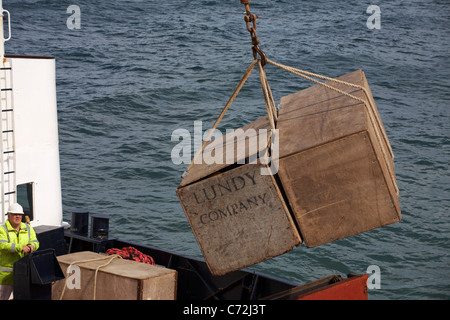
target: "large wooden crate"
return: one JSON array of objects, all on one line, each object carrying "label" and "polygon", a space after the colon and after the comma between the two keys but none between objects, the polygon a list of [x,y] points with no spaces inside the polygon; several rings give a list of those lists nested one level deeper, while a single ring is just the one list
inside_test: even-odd
[{"label": "large wooden crate", "polygon": [[[108,265],[100,268],[97,275],[96,292],[96,300],[172,300],[176,299],[177,278],[177,271],[158,266],[155,266],[134,261],[116,258]],[[109,259],[75,264],[80,268],[79,280],[80,286],[79,290],[70,285],[66,288],[63,296],[63,300],[92,300],[94,296],[95,274],[98,267],[108,262]],[[86,251],[69,254],[57,257],[61,267],[69,282],[73,284],[75,280],[75,273],[67,274],[67,269],[70,264],[74,262],[97,259],[106,255]],[[52,299],[59,300],[63,289],[66,284],[66,279],[55,282],[52,288]]]},{"label": "large wooden crate", "polygon": [[[264,117],[244,127],[236,136],[234,143],[227,139],[216,139],[205,148],[206,153],[215,150],[216,154],[223,154],[222,162],[195,164],[181,183],[177,190],[177,194],[210,271],[215,275],[222,275],[257,263],[288,252],[301,243],[301,239],[280,191],[275,176],[261,174],[261,170],[269,166],[258,161],[254,163],[237,164],[240,160],[252,158],[255,154],[265,150],[266,146],[257,143],[258,147],[253,150],[240,142],[248,140],[252,143],[253,138],[263,139],[259,130],[269,128],[268,118]],[[232,161],[225,161],[232,148],[234,151]]]},{"label": "large wooden crate", "polygon": [[367,89],[367,95],[360,89],[341,84],[329,83],[341,90],[373,104],[368,109],[364,103],[320,85],[316,85],[309,88],[282,98],[277,127],[280,133],[280,148],[279,177],[300,231],[303,240],[309,248],[350,236],[399,221],[401,218],[392,151],[363,71],[359,70],[337,79],[359,85]]}]

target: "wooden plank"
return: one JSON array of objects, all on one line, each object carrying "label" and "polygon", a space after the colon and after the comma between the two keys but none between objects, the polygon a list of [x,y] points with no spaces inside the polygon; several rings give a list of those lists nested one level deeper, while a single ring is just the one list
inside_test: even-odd
[{"label": "wooden plank", "polygon": [[362,89],[328,82],[341,90],[366,101],[372,101],[372,106],[319,85],[314,86],[281,99],[282,106],[277,126],[280,132],[280,148],[279,177],[300,230],[303,239],[308,247],[313,247],[392,223],[400,221],[401,217],[393,158],[388,140],[364,73],[360,70],[337,78],[366,88],[367,95]]},{"label": "wooden plank", "polygon": [[[239,162],[256,154],[263,152],[266,146],[260,142],[268,139],[260,135],[263,131],[259,129],[264,129],[269,131],[267,135],[270,133],[270,124],[267,116],[255,120],[242,128],[238,128],[235,132],[226,134],[222,138],[213,140],[206,145],[203,152],[218,159],[212,163],[206,163],[203,156],[199,156],[199,163],[195,162],[191,168],[187,176],[181,181],[180,186],[185,186],[199,180],[223,170],[231,165]],[[221,154],[221,157],[216,157],[216,154]],[[249,145],[250,141],[251,147]]]},{"label": "wooden plank", "polygon": [[377,228],[400,220],[399,214],[388,189],[380,167],[366,132],[361,132],[290,156],[280,160],[279,175],[300,229],[303,240],[308,247],[313,247]]},{"label": "wooden plank", "polygon": [[366,129],[366,122],[364,110],[364,106],[347,97],[342,97],[329,100],[327,100],[314,104],[314,109],[307,111],[306,108],[294,109],[288,112],[285,109],[280,115],[278,123],[278,127],[280,135],[280,148],[279,152],[281,158],[334,140],[341,137],[347,136]]},{"label": "wooden plank", "polygon": [[[392,171],[394,167],[392,150],[387,136],[365,75],[360,69],[336,79],[361,86],[366,89],[368,96],[360,89],[329,81],[324,82],[338,89],[369,102],[370,107],[370,111],[373,115],[373,119],[368,118],[367,111],[363,103],[320,85],[316,85],[293,94],[281,98],[281,108],[277,127],[280,131],[280,138],[283,142],[280,146],[280,156],[286,155],[302,150],[309,146],[317,145],[327,140],[357,132],[361,130],[362,121],[366,121],[365,127],[373,126],[376,133],[380,134],[380,144],[388,156],[387,160]],[[328,134],[320,139],[316,136],[310,137],[302,137],[301,144],[295,145],[299,137],[293,131],[300,127],[301,132],[321,129],[321,133]],[[366,114],[365,118],[358,114],[354,114],[345,108],[360,109]],[[334,121],[337,112],[329,113],[334,110],[340,112],[347,112],[346,116]],[[307,121],[315,115],[317,121]],[[303,122],[298,123],[299,119]]]},{"label": "wooden plank", "polygon": [[247,164],[213,176],[176,190],[186,215],[209,268],[214,275],[222,275],[246,267],[292,250],[294,246],[299,245],[301,240],[291,216],[282,198],[274,177],[270,175],[261,175],[260,171],[263,165],[253,164]]}]

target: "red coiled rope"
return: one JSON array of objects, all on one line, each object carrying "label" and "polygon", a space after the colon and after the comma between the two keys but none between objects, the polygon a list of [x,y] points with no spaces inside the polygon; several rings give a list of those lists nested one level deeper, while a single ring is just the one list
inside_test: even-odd
[{"label": "red coiled rope", "polygon": [[155,263],[152,257],[148,255],[144,254],[133,247],[125,247],[121,249],[120,249],[115,248],[109,249],[105,253],[109,255],[116,254],[120,256],[124,259],[134,260],[135,261],[153,265],[155,265]]}]

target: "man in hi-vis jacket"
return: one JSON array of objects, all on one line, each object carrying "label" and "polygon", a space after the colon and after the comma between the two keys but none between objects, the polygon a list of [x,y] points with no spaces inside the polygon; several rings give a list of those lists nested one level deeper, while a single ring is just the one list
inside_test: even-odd
[{"label": "man in hi-vis jacket", "polygon": [[21,221],[24,214],[22,206],[16,203],[10,206],[7,213],[8,219],[4,224],[0,226],[0,300],[5,300],[9,299],[13,290],[13,264],[27,254],[34,252],[40,247],[34,229],[29,225]]}]

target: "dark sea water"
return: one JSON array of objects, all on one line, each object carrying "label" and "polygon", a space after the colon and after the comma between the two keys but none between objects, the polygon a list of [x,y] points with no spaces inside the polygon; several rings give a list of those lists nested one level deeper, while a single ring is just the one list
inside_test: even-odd
[{"label": "dark sea water", "polygon": [[[6,54],[55,55],[56,67],[64,219],[70,221],[70,211],[77,208],[110,215],[110,232],[114,236],[200,257],[201,253],[174,191],[186,166],[172,163],[171,150],[178,143],[171,141],[172,132],[180,127],[193,133],[194,121],[203,120],[203,130],[210,128],[252,60],[250,36],[244,24],[244,8],[238,0],[108,1],[4,0],[3,7],[11,12],[13,38],[6,44]],[[334,77],[359,69],[365,72],[394,152],[402,215],[402,222],[315,248],[298,247],[291,252],[251,267],[256,270],[302,284],[331,274],[366,273],[369,265],[380,267],[381,288],[368,291],[370,299],[450,299],[450,187],[449,170],[450,148],[450,4],[447,0],[433,1],[334,1],[252,0],[251,11],[259,15],[257,32],[262,48],[271,60],[287,65]],[[266,110],[256,69],[223,121],[221,128],[237,128],[264,115]],[[310,86],[309,82],[268,65],[266,71],[275,99]],[[81,28],[70,30],[65,23],[71,14],[65,11],[71,5],[78,5],[81,11]],[[381,10],[381,29],[368,29],[368,5],[378,5]]]}]

